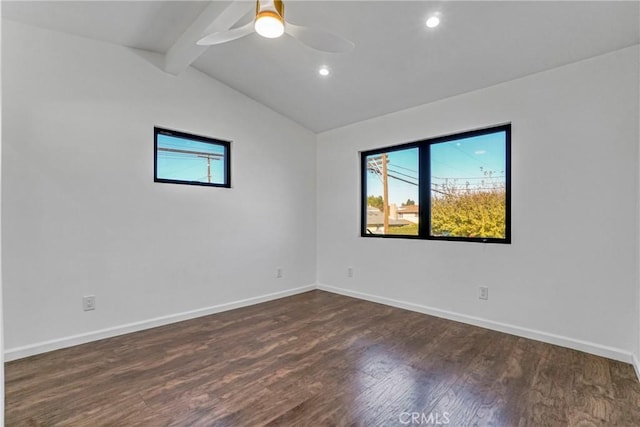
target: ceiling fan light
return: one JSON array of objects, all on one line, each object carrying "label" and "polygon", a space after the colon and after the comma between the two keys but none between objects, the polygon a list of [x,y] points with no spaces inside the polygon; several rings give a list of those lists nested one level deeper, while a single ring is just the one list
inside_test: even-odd
[{"label": "ceiling fan light", "polygon": [[276,38],[281,36],[284,32],[284,23],[282,17],[278,13],[271,11],[262,11],[257,15],[254,25],[256,32],[263,37],[268,38]]}]

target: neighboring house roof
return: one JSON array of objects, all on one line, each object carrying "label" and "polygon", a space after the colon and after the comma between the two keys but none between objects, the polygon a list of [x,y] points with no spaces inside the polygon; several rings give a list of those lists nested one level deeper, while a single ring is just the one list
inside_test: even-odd
[{"label": "neighboring house roof", "polygon": [[400,214],[409,213],[419,213],[419,206],[417,205],[408,205],[410,206],[405,206],[399,207],[397,212]]},{"label": "neighboring house roof", "polygon": [[[379,226],[384,224],[384,216],[382,212],[378,209],[373,207],[368,206],[367,211],[367,226]],[[413,224],[409,221],[405,220],[397,220],[390,218],[388,222],[390,226],[397,226]]]}]

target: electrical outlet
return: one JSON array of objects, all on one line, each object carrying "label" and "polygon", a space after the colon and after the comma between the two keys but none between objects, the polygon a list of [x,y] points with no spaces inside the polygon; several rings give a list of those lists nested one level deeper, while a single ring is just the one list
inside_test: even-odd
[{"label": "electrical outlet", "polygon": [[277,268],[276,275],[277,278],[282,278],[283,276],[283,269],[281,268]]},{"label": "electrical outlet", "polygon": [[488,300],[489,292],[488,287],[480,286],[479,289],[479,299],[486,300]]},{"label": "electrical outlet", "polygon": [[353,276],[353,267],[348,267],[347,270],[347,276],[350,278],[354,277]]},{"label": "electrical outlet", "polygon": [[82,299],[83,309],[84,311],[88,311],[95,310],[96,307],[95,302],[95,298],[94,294],[89,296],[84,296]]}]

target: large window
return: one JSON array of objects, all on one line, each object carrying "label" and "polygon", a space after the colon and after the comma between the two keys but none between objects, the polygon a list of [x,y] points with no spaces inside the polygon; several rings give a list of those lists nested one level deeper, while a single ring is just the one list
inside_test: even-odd
[{"label": "large window", "polygon": [[361,153],[362,185],[362,236],[396,237],[504,243],[510,243],[510,124],[431,139]]},{"label": "large window", "polygon": [[155,127],[154,132],[154,145],[155,149],[154,166],[154,181],[159,182],[225,187],[230,187],[230,142]]}]

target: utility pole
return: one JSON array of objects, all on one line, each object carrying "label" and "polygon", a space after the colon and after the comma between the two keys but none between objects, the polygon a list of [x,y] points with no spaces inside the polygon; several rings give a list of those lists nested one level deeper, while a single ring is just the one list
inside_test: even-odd
[{"label": "utility pole", "polygon": [[388,183],[387,160],[387,154],[383,153],[381,156],[382,166],[382,172],[383,194],[383,207],[384,229],[384,234],[388,234],[389,228],[389,214],[388,191]]},{"label": "utility pole", "polygon": [[201,158],[205,158],[207,159],[208,183],[211,183],[211,155],[207,154],[205,155],[198,155],[197,157]]}]

